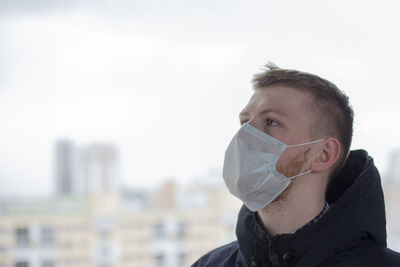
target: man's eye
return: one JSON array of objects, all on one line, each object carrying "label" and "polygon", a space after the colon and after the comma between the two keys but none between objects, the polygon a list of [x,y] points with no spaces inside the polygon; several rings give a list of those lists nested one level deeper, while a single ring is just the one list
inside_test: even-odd
[{"label": "man's eye", "polygon": [[271,119],[267,119],[266,121],[266,125],[268,126],[272,126],[272,127],[281,125],[277,122]]}]

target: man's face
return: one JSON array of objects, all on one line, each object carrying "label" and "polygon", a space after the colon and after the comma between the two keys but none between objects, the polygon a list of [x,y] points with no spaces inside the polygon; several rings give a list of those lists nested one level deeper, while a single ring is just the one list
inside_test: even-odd
[{"label": "man's face", "polygon": [[[281,85],[272,85],[264,88],[256,89],[249,102],[240,114],[240,120],[241,124],[247,122],[253,126],[288,145],[298,144],[312,141],[309,134],[313,116],[310,107],[312,98],[310,94]],[[277,164],[276,169],[287,177],[293,176],[309,169],[309,159],[311,146],[301,146],[299,147],[287,148],[283,153]]]}]

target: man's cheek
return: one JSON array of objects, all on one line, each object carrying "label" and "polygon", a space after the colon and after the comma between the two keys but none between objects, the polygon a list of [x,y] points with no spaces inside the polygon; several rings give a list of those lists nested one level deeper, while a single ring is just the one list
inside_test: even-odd
[{"label": "man's cheek", "polygon": [[276,168],[278,172],[279,172],[287,177],[291,177],[307,170],[302,169],[306,167],[303,165],[305,165],[307,161],[307,156],[309,153],[311,149],[309,147],[306,151],[300,152],[294,155],[287,154],[289,155],[282,154],[282,155],[277,164]]},{"label": "man's cheek", "polygon": [[294,165],[293,167],[294,160],[294,156],[292,155],[287,154],[284,153],[280,158],[277,163],[276,168],[277,171],[282,174],[286,176],[286,177],[290,177],[291,174],[294,170]]}]

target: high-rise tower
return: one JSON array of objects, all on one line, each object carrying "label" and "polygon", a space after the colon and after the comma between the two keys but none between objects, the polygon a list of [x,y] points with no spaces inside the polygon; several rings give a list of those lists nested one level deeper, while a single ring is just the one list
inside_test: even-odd
[{"label": "high-rise tower", "polygon": [[72,141],[67,139],[63,139],[56,142],[55,147],[55,188],[57,194],[70,194],[74,192],[75,183],[76,175],[76,158],[75,147]]},{"label": "high-rise tower", "polygon": [[119,158],[117,150],[113,144],[101,143],[92,143],[83,148],[80,154],[81,182],[80,186],[83,190],[84,193],[103,193],[114,192],[118,190],[119,180]]}]

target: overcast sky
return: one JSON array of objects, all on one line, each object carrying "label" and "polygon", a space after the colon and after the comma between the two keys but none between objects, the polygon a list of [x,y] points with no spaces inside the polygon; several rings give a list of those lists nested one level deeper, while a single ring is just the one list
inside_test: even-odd
[{"label": "overcast sky", "polygon": [[355,110],[355,131],[353,147],[367,149],[384,175],[388,169],[389,153],[400,146],[398,64],[400,60],[398,27],[400,22],[398,1],[238,1],[234,0],[208,1],[126,1],[51,1],[0,1],[0,194],[32,194],[53,192],[53,144],[59,138],[69,138],[79,145],[95,141],[113,142],[120,148],[123,183],[132,186],[149,186],[158,184],[166,177],[175,177],[183,181],[206,175],[209,169],[221,168],[225,149],[239,125],[238,114],[251,95],[251,77],[269,60],[284,68],[294,68],[314,73],[332,81],[348,94]]}]

